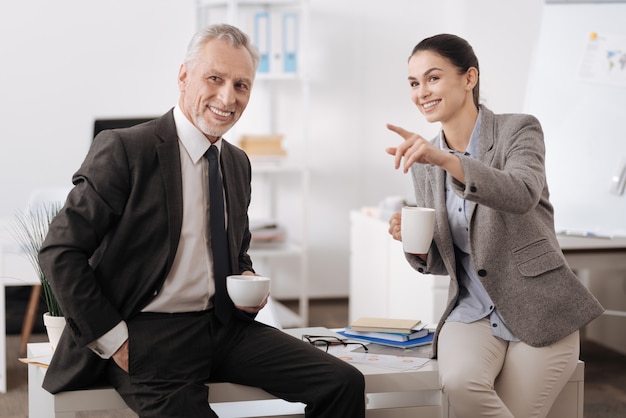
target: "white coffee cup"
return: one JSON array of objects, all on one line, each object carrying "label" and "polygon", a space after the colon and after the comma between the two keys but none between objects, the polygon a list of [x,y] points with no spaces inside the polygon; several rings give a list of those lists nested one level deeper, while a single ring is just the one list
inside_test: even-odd
[{"label": "white coffee cup", "polygon": [[401,233],[403,246],[403,250],[408,253],[415,254],[424,254],[428,253],[432,242],[435,220],[435,210],[431,208],[419,207],[410,207],[406,206],[402,208],[401,227]]},{"label": "white coffee cup", "polygon": [[270,278],[261,276],[247,275],[232,275],[227,277],[227,291],[231,299],[236,306],[249,307],[256,307],[260,305],[268,295],[270,290]]}]

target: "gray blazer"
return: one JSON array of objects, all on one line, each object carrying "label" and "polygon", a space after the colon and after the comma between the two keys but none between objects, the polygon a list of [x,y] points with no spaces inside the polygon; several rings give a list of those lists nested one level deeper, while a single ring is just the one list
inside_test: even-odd
[{"label": "gray blazer", "polygon": [[[541,126],[534,116],[519,114],[496,115],[482,105],[479,158],[460,156],[465,177],[465,185],[455,181],[453,185],[455,192],[470,202],[469,219],[469,236],[472,260],[483,285],[509,327],[520,340],[532,346],[547,346],[580,328],[601,314],[604,309],[580,282],[567,264],[556,237],[544,166],[545,151]],[[451,275],[447,306],[439,323],[439,331],[445,319],[454,307],[459,294],[454,247],[448,222],[445,199],[445,171],[435,166],[416,164],[411,169],[417,205],[436,208],[436,223],[433,243],[426,262],[407,254],[407,258],[414,268],[423,273]],[[433,349],[436,356],[436,339]]]},{"label": "gray blazer", "polygon": [[[171,110],[160,118],[132,128],[102,132],[94,141],[82,165],[73,177],[74,188],[70,192],[64,207],[52,223],[39,257],[42,268],[61,304],[67,324],[45,378],[44,388],[53,393],[84,387],[100,382],[106,363],[85,346],[100,337],[121,321],[131,319],[159,292],[172,265],[179,240],[182,222],[182,184],[179,145],[173,114]],[[242,150],[223,140],[221,159],[229,222],[228,231],[232,272],[252,271],[252,263],[247,253],[250,237],[247,212],[251,196],[250,184],[251,172],[249,159]],[[232,306],[235,315],[246,316]]]}]

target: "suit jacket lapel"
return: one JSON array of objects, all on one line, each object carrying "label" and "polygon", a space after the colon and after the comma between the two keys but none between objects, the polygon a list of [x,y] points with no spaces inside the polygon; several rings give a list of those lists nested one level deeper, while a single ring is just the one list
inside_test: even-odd
[{"label": "suit jacket lapel", "polygon": [[[481,120],[480,135],[479,154],[476,158],[490,167],[494,156],[494,150],[495,132],[494,117],[493,113],[484,107],[482,107],[481,110],[482,119]],[[473,201],[467,201],[469,205],[468,215],[468,219],[472,220],[477,203]]]},{"label": "suit jacket lapel", "polygon": [[167,272],[171,268],[179,241],[182,224],[182,179],[178,138],[172,112],[170,111],[159,120],[157,127],[157,134],[163,141],[161,144],[157,145],[156,149],[164,182],[168,212],[170,250],[167,263]]},{"label": "suit jacket lapel", "polygon": [[480,131],[479,160],[490,166],[494,157],[495,127],[493,113],[484,107],[481,107],[481,113],[482,117]]},{"label": "suit jacket lapel", "polygon": [[224,187],[226,199],[226,209],[229,221],[229,226],[227,230],[231,262],[233,271],[238,270],[237,259],[238,247],[235,245],[236,241],[237,231],[234,230],[237,226],[234,221],[237,217],[238,210],[240,205],[239,200],[242,196],[237,196],[237,189],[236,185],[241,184],[250,180],[240,178],[243,174],[243,170],[238,170],[236,162],[230,148],[232,145],[225,140],[222,140],[221,156],[220,160],[223,178]]},{"label": "suit jacket lapel", "polygon": [[[454,248],[452,242],[452,238],[448,220],[448,216],[446,206],[446,186],[445,184],[446,174],[443,169],[433,166],[429,166],[427,172],[430,179],[431,186],[433,193],[434,206],[443,209],[436,212],[436,220],[434,238],[437,247],[445,263],[449,260],[455,260]],[[446,265],[448,271],[454,271],[455,265]]]}]

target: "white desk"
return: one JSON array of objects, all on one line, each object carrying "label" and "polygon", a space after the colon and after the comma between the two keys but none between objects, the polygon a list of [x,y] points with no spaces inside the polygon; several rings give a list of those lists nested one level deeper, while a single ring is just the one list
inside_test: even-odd
[{"label": "white desk", "polygon": [[[419,318],[427,322],[436,322],[444,311],[447,301],[448,277],[423,275],[414,270],[405,259],[400,242],[393,240],[389,234],[387,222],[358,211],[351,211],[350,216],[351,225],[350,290],[350,322],[362,316],[403,317],[412,317]],[[626,238],[599,238],[559,235],[558,239],[568,263],[583,283],[589,290],[592,272],[606,269],[626,271]],[[626,311],[606,310],[604,314],[625,317]]]},{"label": "white desk", "polygon": [[[360,364],[356,366],[365,375],[368,406],[367,418],[405,418],[418,416],[426,418],[441,418],[441,399],[436,362],[430,361],[418,371],[403,372],[388,370]],[[108,388],[64,392],[53,396],[41,387],[45,372],[44,368],[29,364],[28,368],[29,390],[29,418],[73,418],[78,411],[126,409],[126,406],[114,389]],[[230,413],[221,412],[224,416],[237,417],[264,416],[263,402],[270,402],[268,416],[280,413],[281,417],[303,417],[304,406],[300,404],[292,404],[275,398],[260,389],[226,383],[210,384],[209,400],[216,411],[227,406],[219,403],[238,402],[238,406],[232,403]],[[28,348],[28,358],[46,355],[50,353],[49,343],[29,343]],[[318,328],[284,330],[298,339],[303,333],[313,333],[319,336],[321,332],[327,332],[329,336],[332,332]]]},{"label": "white desk", "polygon": [[[611,269],[626,270],[626,237],[618,238],[599,238],[558,235],[559,242],[570,267],[575,271],[583,284],[589,289],[591,277],[591,272],[595,270]],[[606,315],[626,317],[626,311],[606,310],[604,314]]]},{"label": "white desk", "polygon": [[[354,365],[364,374],[366,384],[367,418],[454,418],[454,413],[449,409],[447,400],[440,391],[437,362],[430,359],[427,364],[418,370],[402,371],[389,370],[362,364]],[[29,365],[29,418],[74,418],[77,411],[87,411],[123,409],[127,407],[113,388],[107,388],[75,391],[52,395],[40,387],[46,370],[34,365]],[[303,417],[303,406],[299,404],[291,404],[273,397],[260,389],[227,383],[210,384],[209,401],[219,415],[233,417],[251,417],[264,416]],[[548,418],[583,418],[584,364],[579,362],[578,367],[553,406]],[[48,354],[50,349],[48,343],[30,343],[27,348],[29,357]],[[284,330],[298,339],[303,333],[314,333],[320,335],[328,330],[317,328]],[[219,411],[218,407],[229,407],[232,409]]]}]

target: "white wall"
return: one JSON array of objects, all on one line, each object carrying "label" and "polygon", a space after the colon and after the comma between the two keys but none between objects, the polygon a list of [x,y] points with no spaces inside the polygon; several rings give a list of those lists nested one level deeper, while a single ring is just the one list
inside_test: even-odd
[{"label": "white wall", "polygon": [[176,74],[187,43],[195,28],[194,0],[109,0],[105,1],[85,0],[32,1],[8,1],[0,3],[0,55],[2,62],[0,69],[0,139],[2,146],[0,157],[0,188],[3,204],[0,208],[0,215],[8,216],[24,206],[31,190],[39,187],[71,185],[71,176],[84,158],[92,137],[94,117],[161,115],[177,100]]},{"label": "white wall", "polygon": [[[387,195],[410,195],[409,178],[393,170],[391,159],[383,150],[399,140],[384,128],[387,121],[432,137],[438,127],[426,125],[409,99],[406,77],[406,61],[413,46],[422,38],[446,31],[463,36],[473,45],[481,63],[482,99],[496,112],[517,112],[522,110],[530,62],[540,22],[543,0],[443,0],[439,1],[409,0],[366,1],[362,0],[311,0],[310,73],[312,78],[311,139],[307,153],[311,170],[310,289],[314,296],[344,296],[348,294],[349,260],[349,211],[365,205],[375,205]],[[71,174],[78,168],[91,141],[93,118],[102,117],[161,115],[177,100],[176,75],[187,43],[195,28],[195,0],[119,0],[97,1],[76,0],[0,2],[0,54],[3,63],[0,67],[0,191],[3,200],[0,216],[12,216],[15,210],[23,207],[32,188],[70,185]]]}]

